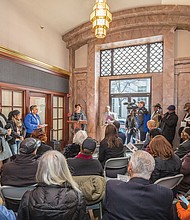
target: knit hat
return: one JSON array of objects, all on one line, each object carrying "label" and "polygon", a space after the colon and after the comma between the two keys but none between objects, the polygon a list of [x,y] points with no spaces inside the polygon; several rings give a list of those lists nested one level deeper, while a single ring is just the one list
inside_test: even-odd
[{"label": "knit hat", "polygon": [[91,151],[89,152],[94,152],[94,150],[95,150],[97,145],[96,140],[93,139],[89,137],[85,139],[82,144],[82,149],[85,150],[85,149]]},{"label": "knit hat", "polygon": [[175,110],[175,105],[170,105],[170,107],[169,105],[167,109],[173,111],[171,110]]},{"label": "knit hat", "polygon": [[20,145],[20,150],[19,148],[20,153],[26,154],[30,154],[34,152],[39,146],[40,148],[41,142],[42,141],[32,138],[27,138],[23,140]]}]

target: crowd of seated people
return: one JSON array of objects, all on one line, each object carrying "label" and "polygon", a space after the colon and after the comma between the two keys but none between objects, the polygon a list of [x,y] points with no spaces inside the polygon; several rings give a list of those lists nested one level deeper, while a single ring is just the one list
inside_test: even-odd
[{"label": "crowd of seated people", "polygon": [[[9,118],[10,127],[5,127],[8,121],[5,121],[0,129],[2,143],[11,147],[12,151],[6,151],[4,146],[2,153],[0,150],[0,161],[2,156],[4,162],[12,155],[17,155],[13,159],[2,166],[1,179],[1,185],[26,186],[37,184],[36,188],[31,191],[26,192],[23,197],[18,210],[18,220],[26,219],[30,220],[37,219],[88,219],[83,192],[74,180],[74,176],[89,176],[94,175],[103,178],[103,169],[106,161],[111,158],[124,157],[124,144],[118,133],[118,123],[114,122],[106,126],[104,139],[101,140],[97,159],[93,158],[93,154],[97,146],[97,141],[89,137],[85,131],[81,130],[77,131],[73,139],[73,143],[67,146],[63,154],[54,150],[46,144],[47,137],[37,119],[37,127],[35,120],[31,114],[37,115],[37,111],[34,106],[28,118],[36,125],[34,130],[26,128],[26,131],[30,138],[25,137],[25,128],[20,119],[20,112],[15,110],[10,113]],[[129,181],[125,183],[119,180],[112,180],[107,182],[104,203],[104,214],[102,219],[108,220],[121,219],[162,219],[185,220],[181,213],[185,212],[184,206],[178,203],[176,207],[180,212],[174,216],[175,209],[172,209],[173,194],[172,191],[163,187],[153,184],[157,179],[168,176],[172,176],[180,173],[184,174],[184,179],[174,190],[186,193],[190,188],[190,174],[189,169],[190,159],[190,148],[189,144],[190,135],[190,131],[188,127],[183,128],[181,135],[183,141],[175,152],[167,138],[161,135],[161,130],[155,126],[151,119],[150,122],[149,133],[147,136],[148,144],[145,151],[138,151],[132,154],[128,168]],[[3,208],[2,212],[0,208],[0,213],[6,213],[16,219],[13,213]],[[12,141],[8,138],[12,136]],[[151,210],[146,208],[151,206]],[[8,157],[5,155],[9,153]],[[105,191],[104,187],[101,188]]]}]

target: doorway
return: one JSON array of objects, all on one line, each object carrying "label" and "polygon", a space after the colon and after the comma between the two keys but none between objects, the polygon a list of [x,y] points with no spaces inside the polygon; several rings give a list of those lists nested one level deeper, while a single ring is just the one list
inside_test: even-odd
[{"label": "doorway", "polygon": [[111,110],[116,113],[117,113],[119,119],[126,119],[127,115],[128,115],[130,110],[130,106],[134,106],[138,104],[138,102],[142,100],[145,102],[145,106],[148,110],[150,109],[151,97],[150,89],[151,87],[151,82],[150,78],[143,78],[141,79],[130,79],[114,80],[110,80],[110,102]]}]

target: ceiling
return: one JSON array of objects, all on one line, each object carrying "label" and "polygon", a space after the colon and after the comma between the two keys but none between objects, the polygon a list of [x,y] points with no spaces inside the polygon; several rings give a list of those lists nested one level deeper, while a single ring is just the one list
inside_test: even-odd
[{"label": "ceiling", "polygon": [[[10,0],[12,5],[13,3],[15,8],[22,13],[23,12],[37,21],[40,25],[44,27],[49,26],[53,29],[58,33],[62,35],[73,29],[78,26],[88,21],[89,21],[89,17],[93,7],[95,3],[95,0],[15,0]],[[145,6],[158,5],[162,3],[162,0],[140,0],[136,1],[132,0],[107,0],[111,12],[114,12],[126,9],[137,7]]]}]

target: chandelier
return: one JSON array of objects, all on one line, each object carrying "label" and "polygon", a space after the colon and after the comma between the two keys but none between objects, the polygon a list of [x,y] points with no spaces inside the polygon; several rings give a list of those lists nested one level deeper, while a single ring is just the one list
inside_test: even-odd
[{"label": "chandelier", "polygon": [[109,6],[107,5],[106,0],[96,0],[95,6],[93,7],[93,11],[90,16],[90,20],[92,23],[93,29],[95,29],[95,36],[98,38],[104,38],[106,36],[106,32],[109,27],[109,24],[112,20],[112,15],[109,10]]}]

